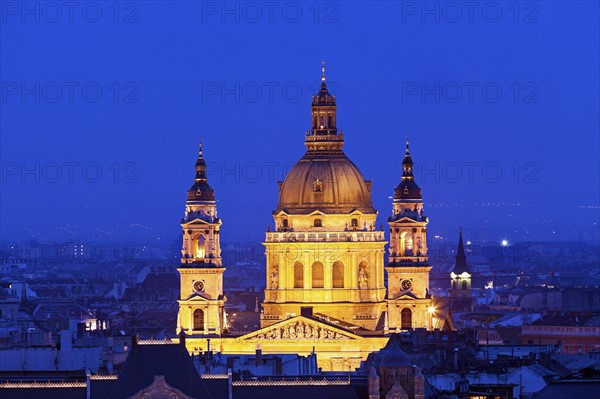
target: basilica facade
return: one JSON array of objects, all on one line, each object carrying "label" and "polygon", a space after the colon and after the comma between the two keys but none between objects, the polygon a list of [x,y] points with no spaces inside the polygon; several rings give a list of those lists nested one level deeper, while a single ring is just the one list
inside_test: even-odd
[{"label": "basilica facade", "polygon": [[265,353],[295,352],[301,354],[316,351],[322,370],[347,370],[360,364],[370,352],[381,349],[386,343],[390,333],[417,328],[444,329],[444,318],[436,308],[429,292],[429,266],[427,252],[427,225],[429,221],[424,211],[421,189],[415,181],[408,139],[402,164],[401,179],[394,191],[392,213],[389,218],[389,251],[387,264],[385,258],[387,240],[382,226],[376,227],[377,210],[372,205],[371,181],[366,180],[358,168],[343,152],[344,136],[337,126],[337,99],[329,93],[323,68],[320,91],[313,97],[311,108],[311,129],[304,134],[305,153],[279,185],[279,200],[273,213],[274,228],[267,231],[264,243],[266,256],[266,287],[261,308],[255,315],[261,327],[250,333],[238,334],[226,318],[223,279],[224,268],[221,261],[219,235],[221,221],[217,216],[215,197],[206,177],[206,167],[201,148],[196,167],[196,178],[188,193],[185,215],[182,221],[183,239],[181,266],[181,294],[179,302],[178,333],[186,333],[186,345],[191,352],[207,350],[209,338],[224,353],[253,353],[258,346]]}]

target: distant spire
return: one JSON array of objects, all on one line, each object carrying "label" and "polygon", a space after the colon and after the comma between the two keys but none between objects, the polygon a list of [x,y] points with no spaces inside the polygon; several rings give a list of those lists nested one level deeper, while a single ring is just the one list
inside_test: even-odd
[{"label": "distant spire", "polygon": [[460,226],[459,240],[456,257],[456,262],[454,270],[453,270],[455,274],[459,274],[463,272],[469,272],[468,269],[466,256],[463,243],[462,228]]},{"label": "distant spire", "polygon": [[462,225],[459,229],[459,240],[457,252],[457,258],[458,256],[462,257],[466,257],[464,251],[463,239],[462,232]]},{"label": "distant spire", "polygon": [[325,74],[325,64],[326,64],[325,60],[322,60],[322,76],[321,78],[322,82],[325,82],[326,79]]}]

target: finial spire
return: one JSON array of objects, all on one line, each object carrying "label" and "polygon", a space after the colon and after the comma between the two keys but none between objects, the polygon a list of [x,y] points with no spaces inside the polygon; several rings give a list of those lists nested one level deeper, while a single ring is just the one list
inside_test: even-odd
[{"label": "finial spire", "polygon": [[203,156],[202,141],[202,137],[199,137],[199,157],[202,157]]},{"label": "finial spire", "polygon": [[410,155],[409,150],[409,137],[407,133],[406,138],[406,155]]},{"label": "finial spire", "polygon": [[460,229],[458,246],[456,256],[456,262],[454,270],[454,273],[459,274],[463,272],[468,272],[467,260],[466,257],[463,242],[462,229],[461,225]]},{"label": "finial spire", "polygon": [[325,74],[325,64],[326,64],[325,60],[322,60],[322,76],[321,78],[322,82],[325,82],[326,79]]}]

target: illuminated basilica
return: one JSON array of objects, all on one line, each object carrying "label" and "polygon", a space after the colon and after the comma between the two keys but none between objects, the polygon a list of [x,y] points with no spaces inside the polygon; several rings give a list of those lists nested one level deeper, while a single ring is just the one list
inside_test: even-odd
[{"label": "illuminated basilica", "polygon": [[260,320],[260,330],[238,333],[230,327],[226,317],[223,284],[224,267],[220,256],[220,235],[221,221],[218,217],[214,192],[207,182],[206,167],[201,148],[197,162],[195,182],[188,192],[185,214],[182,220],[183,240],[180,274],[181,284],[177,332],[186,334],[186,346],[191,353],[206,350],[209,344],[224,353],[253,354],[258,347],[265,353],[297,353],[303,355],[316,351],[319,365],[324,370],[345,370],[358,367],[368,354],[384,347],[391,333],[420,328],[429,330],[449,328],[444,310],[437,308],[429,291],[429,266],[427,251],[427,223],[420,187],[415,182],[408,140],[402,164],[402,177],[393,195],[392,213],[389,218],[389,250],[387,264],[385,258],[386,237],[383,228],[376,226],[377,210],[372,206],[371,181],[366,180],[358,168],[343,152],[344,136],[337,126],[336,98],[328,91],[323,67],[320,91],[312,99],[311,129],[305,133],[306,153],[289,172],[285,180],[279,183],[279,201],[273,213],[274,229],[266,232],[264,244],[266,253],[266,286],[262,311],[256,313]]}]

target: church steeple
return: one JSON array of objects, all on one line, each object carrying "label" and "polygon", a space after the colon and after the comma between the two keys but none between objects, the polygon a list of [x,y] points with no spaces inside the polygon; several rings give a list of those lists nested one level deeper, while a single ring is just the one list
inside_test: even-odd
[{"label": "church steeple", "polygon": [[194,182],[188,191],[188,202],[192,201],[215,202],[214,191],[207,181],[208,181],[206,171],[207,166],[203,156],[202,143],[199,143],[198,158],[195,164],[195,168],[196,172]]},{"label": "church steeple", "polygon": [[205,181],[207,180],[206,175],[206,163],[203,157],[202,143],[200,141],[199,145],[198,158],[195,165],[196,171],[196,175],[195,180],[198,181],[202,180]]},{"label": "church steeple", "polygon": [[[405,151],[402,163],[402,172],[401,181],[395,189],[392,207],[392,214],[388,220],[390,228],[390,240],[388,264],[386,268],[388,275],[388,311],[390,315],[390,331],[409,328],[413,328],[412,317],[418,317],[421,324],[431,328],[433,321],[432,313],[428,311],[432,303],[429,291],[429,274],[431,267],[428,262],[427,231],[428,217],[424,214],[421,190],[414,181],[413,168],[413,161],[411,157],[408,136],[405,143]],[[409,305],[417,297],[421,304],[416,307]],[[397,152],[402,153],[400,144]],[[408,298],[407,293],[413,295]],[[401,314],[397,314],[400,308]]]},{"label": "church steeple", "polygon": [[416,202],[422,202],[421,188],[417,184],[414,179],[413,168],[414,164],[410,154],[409,141],[407,135],[405,153],[402,165],[402,175],[400,184],[395,188],[394,199],[394,203],[406,201],[413,203]]},{"label": "church steeple", "polygon": [[451,279],[450,302],[451,309],[455,311],[472,311],[474,303],[472,295],[471,282],[471,273],[468,267],[467,260],[464,248],[462,232],[462,227],[460,227],[459,240],[457,250],[455,267],[450,274]]},{"label": "church steeple", "polygon": [[456,261],[455,266],[453,272],[458,275],[464,272],[469,273],[467,262],[467,258],[466,257],[464,248],[462,231],[462,227],[460,227],[459,240],[458,244],[456,258],[455,256]]},{"label": "church steeple", "polygon": [[408,135],[406,139],[406,144],[405,155],[402,164],[403,169],[402,180],[414,180],[413,169],[413,164],[414,166],[412,159],[410,155],[409,142]]},{"label": "church steeple", "polygon": [[[209,186],[206,171],[207,167],[203,154],[202,144],[200,142],[195,167],[196,172],[193,184],[188,191],[184,217],[181,222],[183,240],[181,254],[181,265],[178,269],[181,277],[180,284],[179,314],[177,328],[177,333],[184,331],[187,335],[220,334],[225,326],[224,306],[225,302],[222,284],[225,269],[222,264],[220,241],[220,228],[222,223],[217,214],[217,208],[213,189]],[[198,301],[197,296],[202,296],[204,300]]]}]

